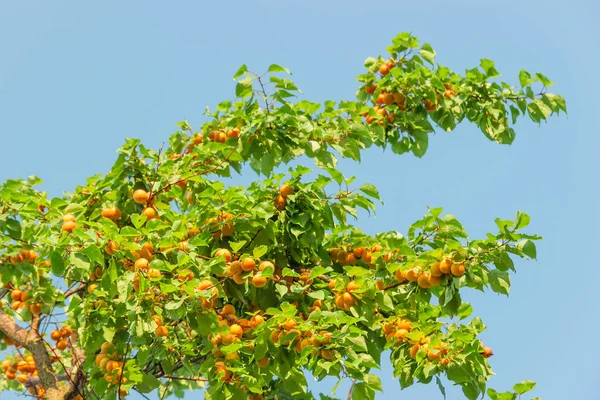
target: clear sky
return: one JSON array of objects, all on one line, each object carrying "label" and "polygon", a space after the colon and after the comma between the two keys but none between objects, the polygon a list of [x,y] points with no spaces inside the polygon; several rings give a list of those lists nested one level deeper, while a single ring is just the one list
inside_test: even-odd
[{"label": "clear sky", "polygon": [[[442,131],[430,140],[430,150],[423,160],[375,150],[365,153],[362,164],[342,163],[345,174],[378,186],[385,202],[375,217],[358,222],[369,233],[391,230],[406,232],[407,226],[426,212],[426,206],[441,206],[461,220],[473,238],[494,230],[494,217],[512,218],[519,208],[532,216],[530,231],[542,235],[536,262],[518,262],[509,299],[491,293],[467,296],[488,327],[482,338],[497,354],[490,360],[497,375],[489,384],[503,390],[524,378],[539,382],[534,394],[547,399],[597,399],[600,351],[596,335],[600,327],[596,305],[600,272],[595,251],[599,241],[599,136],[597,126],[600,81],[597,73],[600,5],[596,1],[520,0],[486,1],[476,0],[382,1],[171,1],[52,1],[0,1],[0,181],[35,174],[46,180],[42,187],[55,196],[84,182],[86,177],[109,169],[125,137],[139,137],[147,144],[158,148],[175,129],[174,123],[186,119],[196,128],[203,120],[204,107],[234,97],[233,74],[242,62],[258,72],[273,62],[289,67],[308,100],[352,98],[357,85],[354,79],[367,56],[381,54],[394,35],[405,30],[434,45],[441,63],[461,72],[485,57],[494,60],[505,80],[516,83],[519,68],[542,72],[558,84],[554,90],[566,97],[570,113],[539,126],[523,119],[512,147],[489,143],[474,127],[464,125],[450,135]],[[381,372],[385,391],[378,399],[442,399],[436,385],[418,386],[401,393],[388,364]],[[449,387],[448,399],[463,399],[461,391]],[[0,400],[16,399],[16,395],[3,393]],[[328,391],[328,385],[318,384],[312,388]],[[344,397],[348,386],[342,386],[337,394]]]}]

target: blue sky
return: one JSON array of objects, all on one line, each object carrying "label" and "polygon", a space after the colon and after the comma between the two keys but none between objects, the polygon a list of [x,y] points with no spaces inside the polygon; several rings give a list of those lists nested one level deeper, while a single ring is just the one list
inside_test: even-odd
[{"label": "blue sky", "polygon": [[[234,97],[233,74],[242,62],[258,72],[273,62],[289,67],[308,100],[352,98],[357,85],[354,79],[367,56],[381,54],[394,35],[405,30],[434,45],[441,63],[461,72],[485,57],[494,60],[504,80],[516,83],[519,68],[542,72],[558,84],[554,90],[567,97],[569,113],[540,126],[523,120],[513,146],[496,146],[467,124],[450,134],[440,132],[430,140],[430,150],[423,160],[374,150],[365,154],[362,164],[342,163],[345,174],[378,186],[385,202],[375,217],[358,222],[369,233],[391,230],[406,231],[407,226],[426,212],[426,206],[442,206],[461,220],[474,238],[494,229],[494,217],[511,218],[519,208],[532,216],[530,231],[542,235],[537,262],[518,262],[510,298],[472,293],[468,298],[489,327],[482,339],[496,351],[491,363],[497,375],[489,384],[502,390],[525,378],[539,382],[534,394],[546,399],[594,399],[600,350],[595,334],[600,328],[594,305],[600,274],[594,249],[600,237],[596,228],[600,221],[597,113],[600,108],[597,41],[600,31],[593,18],[600,14],[600,6],[595,1],[530,1],[431,0],[427,2],[381,1],[306,1],[199,2],[117,1],[87,2],[57,1],[0,2],[0,181],[35,174],[44,179],[43,188],[55,196],[84,182],[86,177],[109,169],[125,137],[139,137],[147,144],[158,148],[175,129],[174,123],[186,119],[195,127],[203,121],[203,108]],[[383,370],[384,392],[377,399],[442,399],[436,386],[417,386],[401,393],[388,365]],[[448,399],[462,399],[461,391],[448,388]],[[3,393],[0,400],[14,399],[16,395]],[[327,385],[317,384],[312,387],[328,392]],[[337,393],[345,397],[344,386]]]}]

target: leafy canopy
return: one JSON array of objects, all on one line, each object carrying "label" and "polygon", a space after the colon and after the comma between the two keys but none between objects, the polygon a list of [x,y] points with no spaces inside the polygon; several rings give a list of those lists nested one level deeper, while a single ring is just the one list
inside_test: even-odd
[{"label": "leafy canopy", "polygon": [[[296,98],[300,94],[287,69],[274,64],[261,76],[242,66],[234,76],[236,100],[220,102],[214,110],[207,110],[208,121],[195,131],[185,120],[161,150],[149,149],[136,139],[127,139],[109,173],[92,177],[64,196],[52,198],[34,188],[41,179],[10,180],[0,185],[0,267],[3,301],[0,314],[1,347],[13,349],[2,365],[4,374],[0,387],[54,399],[123,397],[130,391],[182,396],[184,391],[204,388],[207,399],[313,399],[304,374],[307,370],[319,380],[329,376],[352,380],[351,399],[370,399],[383,387],[377,374],[382,354],[389,355],[401,388],[434,380],[444,392],[440,377],[461,386],[466,398],[475,399],[483,393],[492,371],[487,359],[494,353],[477,338],[486,327],[460,295],[469,288],[508,295],[514,257],[536,258],[535,235],[523,232],[531,219],[520,211],[513,220],[496,219],[495,232],[473,240],[455,217],[433,207],[403,234],[394,231],[369,236],[353,225],[360,208],[373,213],[380,194],[373,184],[358,185],[335,167],[339,158],[361,161],[361,152],[374,146],[423,157],[433,131],[453,131],[464,119],[474,123],[489,140],[508,145],[515,139],[514,124],[521,115],[538,122],[567,109],[562,97],[546,91],[553,84],[543,74],[520,71],[518,87],[500,81],[493,62],[486,59],[462,76],[435,62],[435,50],[405,32],[394,38],[387,57],[367,58],[355,100],[320,104]],[[245,186],[227,186],[219,179],[242,171],[248,165],[263,178]],[[487,390],[491,399],[509,399],[530,389],[528,381],[515,386],[515,395]],[[303,162],[281,175],[273,171],[296,158]],[[313,158],[313,170],[303,164]]]}]

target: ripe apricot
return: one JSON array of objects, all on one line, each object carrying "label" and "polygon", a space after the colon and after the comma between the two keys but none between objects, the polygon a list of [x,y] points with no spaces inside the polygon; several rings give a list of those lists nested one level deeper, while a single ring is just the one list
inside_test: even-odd
[{"label": "ripe apricot", "polygon": [[281,338],[282,338],[283,334],[281,330],[273,330],[270,335],[271,342],[278,343]]},{"label": "ripe apricot", "polygon": [[431,287],[439,285],[441,282],[441,277],[439,276],[435,276],[430,274],[428,277],[427,282],[427,284]]},{"label": "ripe apricot", "polygon": [[399,283],[403,283],[407,281],[407,279],[404,273],[404,271],[398,270],[396,272],[395,270],[395,275],[396,281],[397,279]]},{"label": "ripe apricot", "polygon": [[143,271],[148,270],[149,264],[148,260],[144,258],[140,258],[135,261],[134,266],[136,270],[141,270]]},{"label": "ripe apricot", "polygon": [[166,337],[168,334],[168,328],[165,326],[158,326],[155,332],[156,337],[160,338],[162,337]]},{"label": "ripe apricot", "polygon": [[354,304],[355,299],[353,295],[347,292],[343,294],[342,295],[342,300],[346,306],[350,306]]},{"label": "ripe apricot", "polygon": [[17,301],[22,301],[22,291],[18,289],[15,289],[11,291],[11,296],[12,300]]},{"label": "ripe apricot", "polygon": [[410,355],[413,359],[416,358],[417,354],[418,353],[420,349],[420,345],[419,344],[415,344],[410,348],[409,353]]},{"label": "ripe apricot", "polygon": [[442,274],[449,274],[451,271],[452,264],[453,264],[451,259],[446,257],[445,257],[440,261],[439,268],[440,272],[442,272]]},{"label": "ripe apricot", "polygon": [[392,66],[390,64],[386,63],[384,64],[383,64],[379,67],[379,71],[382,76],[384,76],[388,74]]},{"label": "ripe apricot", "polygon": [[294,192],[293,188],[288,184],[286,183],[281,186],[279,190],[280,195],[286,197],[293,194]]},{"label": "ripe apricot", "polygon": [[417,283],[421,288],[430,288],[428,281],[430,275],[426,273],[422,273],[418,278]]},{"label": "ripe apricot", "polygon": [[385,95],[384,93],[380,93],[377,98],[376,97],[375,103],[381,105],[385,104],[385,98],[384,100]]},{"label": "ripe apricot", "polygon": [[199,289],[197,290],[205,290],[212,286],[214,286],[213,285],[212,281],[208,280],[203,280],[201,281],[200,281],[197,288]]},{"label": "ripe apricot", "polygon": [[51,339],[55,341],[57,341],[61,339],[62,337],[61,332],[58,330],[53,330],[50,335]]},{"label": "ripe apricot", "polygon": [[32,314],[35,315],[40,315],[42,310],[41,304],[37,302],[29,305],[29,309]]},{"label": "ripe apricot", "polygon": [[342,263],[342,264],[350,266],[354,266],[356,264],[357,260],[357,258],[355,254],[353,253],[348,253],[345,257]]},{"label": "ripe apricot", "polygon": [[259,264],[259,271],[263,271],[268,268],[272,270],[270,271],[274,271],[275,269],[275,268],[274,264],[270,261],[264,261]]},{"label": "ripe apricot", "polygon": [[235,310],[234,306],[230,304],[225,304],[227,305],[224,305],[221,311],[221,314],[226,315],[235,315]]},{"label": "ripe apricot", "polygon": [[350,281],[347,286],[346,289],[347,291],[351,292],[355,290],[357,290],[361,288],[360,284],[359,286],[355,281]]},{"label": "ripe apricot", "polygon": [[383,100],[386,105],[392,105],[394,102],[394,98],[393,94],[388,92],[383,95]]},{"label": "ripe apricot", "polygon": [[242,273],[237,273],[232,276],[232,278],[236,284],[240,284],[240,285],[245,283],[247,278],[242,275]]},{"label": "ripe apricot", "polygon": [[241,337],[243,334],[243,330],[241,326],[237,324],[232,324],[229,329],[230,333],[235,336],[237,337]]},{"label": "ripe apricot", "polygon": [[436,262],[432,264],[430,270],[430,274],[435,277],[440,277],[444,274],[443,273],[440,269],[440,262]]},{"label": "ripe apricot", "polygon": [[238,274],[240,274],[242,271],[242,265],[241,261],[237,261],[238,260],[231,262],[231,263],[227,272],[228,275],[231,276]]},{"label": "ripe apricot", "polygon": [[364,250],[363,254],[362,254],[361,258],[364,263],[369,264],[372,262],[372,251],[370,250]]},{"label": "ripe apricot", "polygon": [[155,209],[152,207],[146,207],[142,212],[142,214],[146,216],[147,220],[151,220],[157,217],[157,213]]},{"label": "ripe apricot", "polygon": [[68,347],[68,343],[66,340],[62,339],[56,343],[56,348],[61,351],[66,349]]},{"label": "ripe apricot", "polygon": [[374,94],[374,93],[376,90],[376,86],[375,84],[365,85],[364,88],[365,92],[369,94]]},{"label": "ripe apricot", "polygon": [[287,202],[286,197],[282,196],[283,195],[279,195],[275,198],[274,203],[274,205],[276,209],[280,211],[284,209],[286,205]]},{"label": "ripe apricot", "polygon": [[427,354],[428,359],[431,361],[435,361],[440,359],[441,357],[441,351],[440,351],[437,349],[430,349]]},{"label": "ripe apricot", "polygon": [[106,253],[112,256],[113,255],[114,255],[115,250],[119,249],[118,248],[118,246],[114,241],[110,240],[109,241],[106,247],[105,248]]},{"label": "ripe apricot", "polygon": [[481,354],[484,356],[482,357],[488,358],[494,355],[494,354],[491,348],[489,347],[484,347],[484,348]]},{"label": "ripe apricot", "polygon": [[321,357],[327,360],[331,360],[334,359],[335,355],[334,351],[332,350],[325,349],[321,349],[320,352]]},{"label": "ripe apricot", "polygon": [[398,329],[395,334],[395,337],[400,340],[403,340],[408,333],[409,333],[408,330],[404,329]]},{"label": "ripe apricot", "polygon": [[224,256],[227,263],[231,262],[231,254],[229,250],[222,248],[223,249],[219,249],[215,252],[214,257],[217,258],[221,256]]},{"label": "ripe apricot", "polygon": [[464,264],[460,263],[462,264],[452,264],[451,268],[451,272],[453,276],[459,277],[465,274],[465,269]]},{"label": "ripe apricot", "polygon": [[121,212],[118,208],[114,207],[109,207],[111,208],[107,208],[103,209],[102,213],[102,217],[110,219],[114,221],[119,220],[121,217]]},{"label": "ripe apricot", "polygon": [[133,195],[133,199],[136,203],[141,204],[146,204],[149,198],[149,193],[142,189],[138,189],[134,191]]},{"label": "ripe apricot", "polygon": [[260,288],[264,287],[265,286],[267,282],[267,278],[260,275],[254,275],[252,278],[252,283],[255,287]]},{"label": "ripe apricot", "polygon": [[401,108],[403,108],[405,104],[405,95],[402,93],[397,92],[399,93],[393,93],[394,102]]},{"label": "ripe apricot", "polygon": [[417,281],[419,276],[420,272],[419,270],[415,268],[410,268],[412,269],[407,270],[405,274],[406,279],[411,282],[413,282]]},{"label": "ripe apricot", "polygon": [[75,229],[77,228],[77,226],[76,222],[72,221],[67,221],[65,222],[64,222],[61,228],[62,230],[67,232],[70,233]]},{"label": "ripe apricot", "polygon": [[236,139],[239,137],[240,133],[240,129],[238,128],[232,128],[234,129],[230,129],[227,133],[227,137],[230,139]]},{"label": "ripe apricot", "polygon": [[409,320],[405,319],[401,319],[397,321],[396,326],[399,329],[403,329],[409,331],[411,330],[411,323]]},{"label": "ripe apricot", "polygon": [[256,266],[256,261],[252,258],[248,257],[243,259],[241,265],[242,270],[248,272],[254,270],[254,269]]},{"label": "ripe apricot", "polygon": [[253,316],[250,321],[250,326],[253,330],[254,329],[265,321],[264,317],[262,315],[256,314],[258,315]]}]

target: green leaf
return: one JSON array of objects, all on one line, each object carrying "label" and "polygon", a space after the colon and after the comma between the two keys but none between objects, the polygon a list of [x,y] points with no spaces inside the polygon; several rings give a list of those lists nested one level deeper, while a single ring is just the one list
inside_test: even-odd
[{"label": "green leaf", "polygon": [[424,44],[423,44],[420,51],[420,55],[427,61],[431,64],[433,65],[434,63],[436,53],[435,51],[430,44],[426,43]]},{"label": "green leaf", "polygon": [[238,69],[234,75],[232,80],[236,80],[248,71],[247,66],[246,64],[242,64]]},{"label": "green leaf", "polygon": [[536,385],[536,382],[528,380],[526,380],[521,382],[514,385],[513,389],[519,394],[523,394],[527,392],[532,390]]},{"label": "green leaf", "polygon": [[141,383],[136,384],[136,389],[138,390],[142,393],[149,393],[158,388],[161,384],[160,380],[159,380],[151,374],[143,374],[143,378]]},{"label": "green leaf", "polygon": [[255,259],[259,259],[268,252],[268,247],[264,245],[260,245],[262,246],[257,246],[253,251],[253,256]]},{"label": "green leaf", "polygon": [[277,64],[271,64],[268,69],[268,72],[281,72],[286,73],[290,75],[292,75],[291,71],[288,69],[281,66]]},{"label": "green leaf", "polygon": [[510,277],[508,272],[499,270],[491,270],[488,275],[490,285],[493,291],[497,293],[508,295],[510,290]]},{"label": "green leaf", "polygon": [[528,239],[523,240],[518,243],[517,243],[516,247],[521,249],[525,255],[529,256],[530,258],[535,259],[536,257],[536,247],[534,242]]},{"label": "green leaf", "polygon": [[519,73],[519,80],[521,87],[524,87],[529,85],[535,82],[536,80],[532,78],[530,73],[522,69]]},{"label": "green leaf", "polygon": [[495,390],[491,388],[490,387],[487,391],[488,398],[489,396],[491,400],[516,400],[517,398],[517,394],[512,392],[506,392],[500,393]]},{"label": "green leaf", "polygon": [[58,252],[54,251],[50,254],[51,269],[52,273],[56,276],[63,276],[65,271],[65,265],[64,261],[62,257]]},{"label": "green leaf", "polygon": [[372,389],[376,391],[382,391],[382,384],[381,380],[377,375],[371,374],[366,374],[364,377],[364,381],[368,387],[369,386]]},{"label": "green leaf", "polygon": [[133,224],[136,229],[140,229],[143,226],[147,219],[146,215],[142,214],[132,214],[130,217]]},{"label": "green leaf", "polygon": [[444,399],[446,399],[446,393],[445,388],[442,383],[439,377],[437,376],[435,377],[436,383],[440,391],[443,396]]},{"label": "green leaf", "polygon": [[245,79],[239,81],[236,85],[236,96],[242,98],[244,98],[248,96],[252,93],[252,90],[253,86],[252,81]]},{"label": "green leaf", "polygon": [[518,211],[514,223],[514,228],[515,230],[523,228],[529,225],[531,218],[526,214],[520,211]]},{"label": "green leaf", "polygon": [[374,185],[370,184],[364,184],[358,189],[367,195],[378,200],[380,200],[380,196],[378,190]]}]

